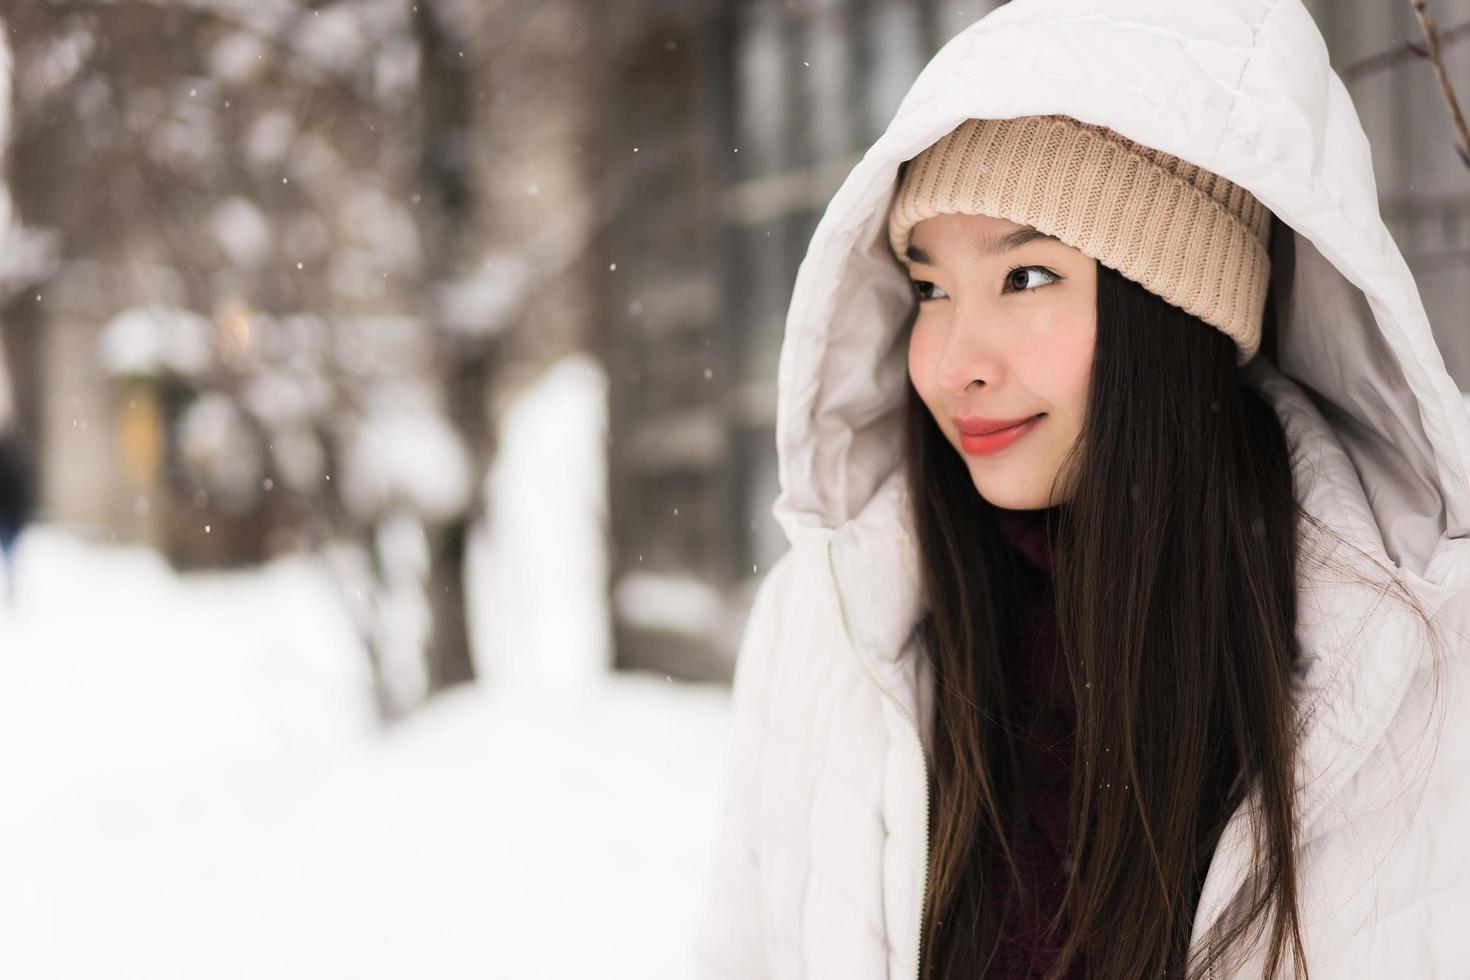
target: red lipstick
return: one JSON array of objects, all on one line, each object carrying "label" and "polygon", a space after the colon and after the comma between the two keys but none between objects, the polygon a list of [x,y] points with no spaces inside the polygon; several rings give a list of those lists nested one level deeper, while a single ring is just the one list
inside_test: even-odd
[{"label": "red lipstick", "polygon": [[966,453],[979,456],[989,455],[998,452],[1017,441],[1034,428],[1045,415],[1041,414],[1013,419],[1000,419],[981,417],[955,417],[953,420],[960,433],[960,441]]}]

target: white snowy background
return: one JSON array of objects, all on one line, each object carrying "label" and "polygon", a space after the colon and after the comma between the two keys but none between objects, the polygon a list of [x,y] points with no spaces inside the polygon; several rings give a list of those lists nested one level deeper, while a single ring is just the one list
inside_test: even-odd
[{"label": "white snowy background", "polygon": [[602,401],[591,362],[577,358],[556,366],[508,414],[490,487],[501,490],[472,551],[470,597],[479,683],[451,690],[384,734],[376,725],[365,656],[321,560],[297,556],[249,573],[176,574],[148,550],[88,545],[53,527],[31,526],[18,543],[15,603],[0,607],[0,978],[681,978],[718,821],[728,710],[727,689],[610,672],[599,501],[543,488],[600,486]]}]

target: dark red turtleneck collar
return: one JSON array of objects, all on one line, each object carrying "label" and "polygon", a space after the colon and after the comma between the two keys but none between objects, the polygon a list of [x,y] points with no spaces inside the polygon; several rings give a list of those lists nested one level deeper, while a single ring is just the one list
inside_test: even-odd
[{"label": "dark red turtleneck collar", "polygon": [[[1047,524],[1056,518],[1055,507],[1035,510],[995,510],[997,525],[1002,538],[1024,559],[1017,582],[1020,603],[1018,633],[1002,655],[1014,723],[1018,725],[1019,770],[1014,790],[1024,794],[1023,821],[1012,829],[1012,847],[1036,904],[1024,903],[1012,909],[1004,924],[1001,945],[987,975],[1002,980],[1027,980],[1044,975],[1052,965],[1058,946],[1044,942],[1045,922],[1060,905],[1069,871],[1068,840],[1071,752],[1075,715],[1057,638],[1054,595],[1051,586],[1052,557],[1047,541]],[[1008,873],[992,883],[992,900],[1005,905],[1013,889]],[[1069,979],[1085,975],[1085,965],[1077,961],[1068,972]]]},{"label": "dark red turtleneck collar", "polygon": [[1047,543],[1046,528],[1048,522],[1055,523],[1058,504],[1048,508],[1032,510],[1013,510],[996,508],[994,512],[998,529],[1007,542],[1015,549],[1032,565],[1050,574],[1052,567],[1051,554]]}]

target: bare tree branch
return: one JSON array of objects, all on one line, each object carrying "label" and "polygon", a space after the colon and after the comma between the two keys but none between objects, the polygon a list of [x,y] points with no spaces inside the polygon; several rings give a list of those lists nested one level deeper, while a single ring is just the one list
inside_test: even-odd
[{"label": "bare tree branch", "polygon": [[[1366,56],[1346,66],[1341,70],[1340,75],[1346,84],[1351,84],[1366,76],[1391,67],[1410,58],[1428,58],[1428,51],[1423,45],[1407,40],[1396,42],[1390,47]],[[1470,20],[1439,33],[1440,51],[1446,50],[1460,41],[1470,38]]]},{"label": "bare tree branch", "polygon": [[1470,131],[1460,107],[1442,61],[1435,23],[1428,9],[1427,0],[1409,0],[1426,36],[1427,55],[1433,67],[1440,84],[1452,119],[1457,130],[1459,141],[1458,151],[1465,166],[1470,169]]}]

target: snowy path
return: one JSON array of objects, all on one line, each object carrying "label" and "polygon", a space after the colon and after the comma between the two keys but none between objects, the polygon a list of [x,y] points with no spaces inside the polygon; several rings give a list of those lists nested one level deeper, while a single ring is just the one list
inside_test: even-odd
[{"label": "snowy path", "polygon": [[683,977],[688,933],[704,881],[717,820],[728,715],[727,691],[641,676],[612,676],[578,697],[486,688],[455,691],[385,737],[373,733],[362,661],[328,586],[308,561],[281,562],[255,574],[177,577],[147,552],[86,546],[53,529],[39,528],[22,540],[19,605],[0,612],[0,976],[32,978],[480,978]]}]

